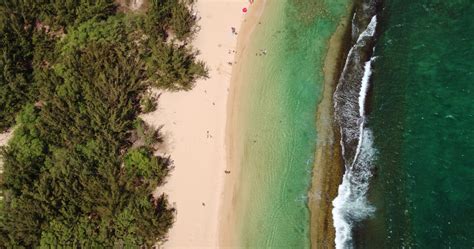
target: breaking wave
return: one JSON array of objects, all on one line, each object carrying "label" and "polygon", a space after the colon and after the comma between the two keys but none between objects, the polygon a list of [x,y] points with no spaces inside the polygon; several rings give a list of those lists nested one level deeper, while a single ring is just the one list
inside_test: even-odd
[{"label": "breaking wave", "polygon": [[374,14],[365,30],[359,36],[350,50],[340,79],[334,95],[336,120],[340,126],[342,153],[346,169],[341,184],[338,189],[338,195],[333,201],[333,207],[332,211],[336,233],[336,248],[353,248],[352,231],[355,223],[367,218],[376,210],[370,205],[366,197],[369,187],[369,181],[372,175],[373,162],[377,153],[373,145],[373,136],[371,131],[366,125],[365,105],[368,92],[374,57],[364,62],[365,53],[372,49],[377,20]]}]

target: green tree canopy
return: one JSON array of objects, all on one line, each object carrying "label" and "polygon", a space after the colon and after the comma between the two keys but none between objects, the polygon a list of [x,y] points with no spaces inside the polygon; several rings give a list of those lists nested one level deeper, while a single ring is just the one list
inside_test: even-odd
[{"label": "green tree canopy", "polygon": [[[197,59],[197,52],[186,44],[194,29],[195,20],[190,11],[192,1],[172,0],[150,1],[150,7],[146,13],[118,13],[113,0],[75,0],[59,1],[7,0],[0,3],[0,131],[16,123],[14,135],[7,147],[0,148],[4,169],[1,185],[3,199],[0,206],[0,248],[133,248],[152,245],[164,239],[174,220],[174,209],[169,205],[165,194],[153,195],[154,190],[163,183],[172,166],[171,158],[154,155],[154,144],[160,140],[158,132],[138,118],[146,91],[151,87],[172,90],[190,90],[198,78],[207,76],[207,72],[203,63]],[[171,32],[176,38],[171,39]]]}]

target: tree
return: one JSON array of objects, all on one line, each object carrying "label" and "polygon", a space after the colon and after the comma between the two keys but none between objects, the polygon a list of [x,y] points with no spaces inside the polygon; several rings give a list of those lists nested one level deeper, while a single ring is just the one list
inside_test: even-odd
[{"label": "tree", "polygon": [[[0,105],[0,130],[14,124],[13,118],[17,113],[15,134],[7,146],[1,149],[4,171],[1,187],[4,198],[0,206],[0,248],[69,247],[94,248],[124,248],[150,246],[165,239],[167,232],[173,223],[175,210],[169,206],[166,195],[152,196],[153,191],[163,183],[172,166],[171,158],[153,155],[153,147],[160,139],[158,131],[138,119],[146,91],[152,86],[172,90],[190,90],[197,79],[208,74],[203,63],[197,60],[197,52],[188,46],[168,40],[168,32],[173,30],[179,39],[186,39],[193,30],[189,2],[173,0],[153,1],[150,10],[145,14],[116,14],[113,0],[23,1],[8,0],[0,3],[0,53]],[[133,136],[138,137],[142,144],[133,143]]]}]

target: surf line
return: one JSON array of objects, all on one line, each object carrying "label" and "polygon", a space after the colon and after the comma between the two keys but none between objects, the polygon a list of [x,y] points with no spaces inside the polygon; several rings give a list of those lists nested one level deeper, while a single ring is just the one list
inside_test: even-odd
[{"label": "surf line", "polygon": [[[345,248],[353,248],[352,239],[352,230],[355,223],[367,218],[376,210],[368,202],[366,196],[369,186],[369,181],[372,175],[373,159],[374,161],[376,152],[373,145],[373,137],[372,132],[369,128],[365,127],[366,122],[365,109],[366,98],[369,88],[370,79],[372,72],[372,63],[375,58],[374,56],[364,63],[363,74],[359,85],[357,102],[355,101],[356,95],[351,87],[343,84],[347,83],[343,77],[347,74],[348,66],[350,60],[356,60],[359,58],[355,53],[366,45],[367,39],[372,39],[375,33],[377,22],[377,18],[375,14],[371,19],[367,27],[359,36],[356,42],[349,51],[340,81],[337,87],[334,95],[335,101],[335,109],[340,113],[339,122],[341,133],[341,141],[342,151],[346,170],[343,176],[342,182],[338,189],[338,195],[333,201],[333,208],[332,212],[336,234],[335,240],[336,248],[340,249]],[[353,158],[346,160],[348,151],[345,147],[345,143],[355,142],[355,138],[357,141],[357,146]],[[339,101],[343,104],[338,106]],[[358,110],[355,108],[358,104]]]}]

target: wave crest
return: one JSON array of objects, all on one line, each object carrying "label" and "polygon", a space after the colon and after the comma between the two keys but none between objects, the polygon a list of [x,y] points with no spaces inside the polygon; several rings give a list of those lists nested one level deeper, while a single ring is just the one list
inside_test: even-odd
[{"label": "wave crest", "polygon": [[342,182],[338,189],[338,195],[333,201],[333,208],[332,212],[336,234],[335,242],[337,248],[353,248],[352,231],[354,224],[367,218],[373,214],[376,209],[367,201],[367,194],[369,187],[369,181],[372,176],[373,162],[376,156],[376,151],[373,145],[373,135],[371,130],[366,127],[365,107],[366,97],[368,93],[370,79],[372,72],[372,58],[363,63],[363,54],[369,47],[374,36],[378,18],[374,15],[364,31],[359,36],[356,43],[350,50],[340,79],[334,95],[336,119],[340,127],[342,152],[346,170],[343,176]]}]

